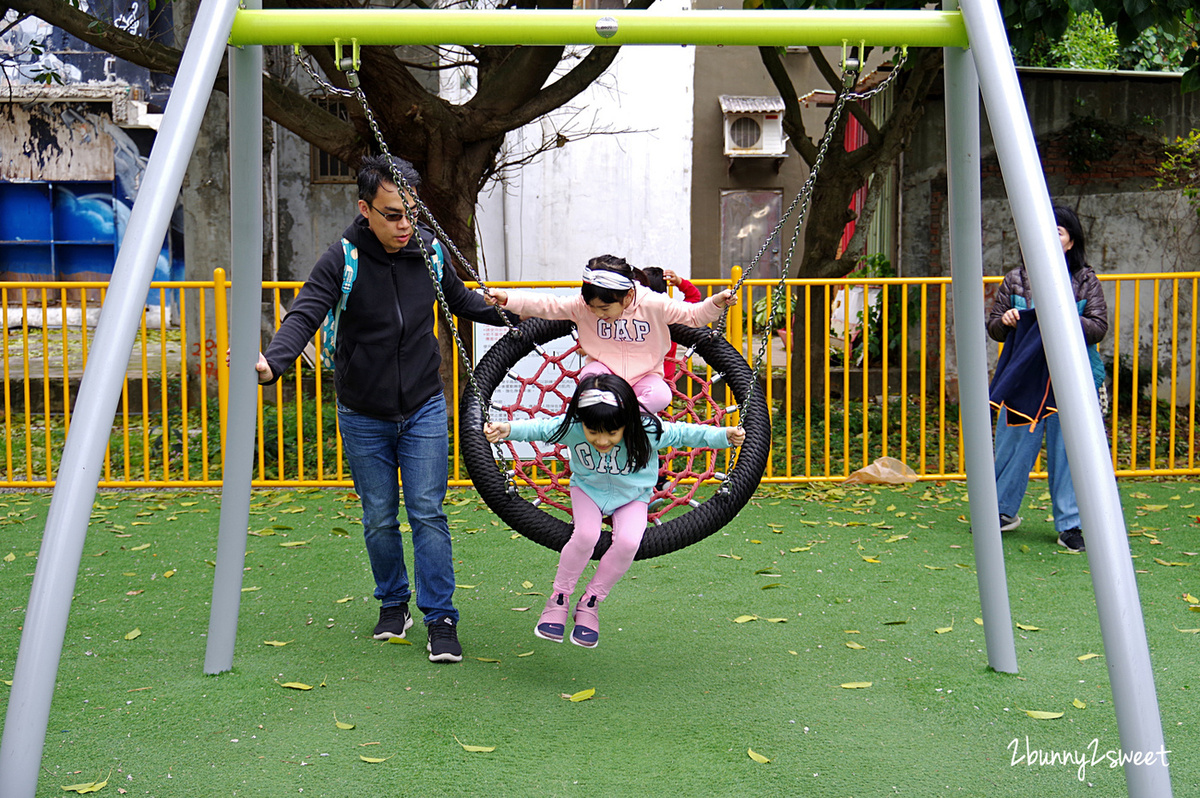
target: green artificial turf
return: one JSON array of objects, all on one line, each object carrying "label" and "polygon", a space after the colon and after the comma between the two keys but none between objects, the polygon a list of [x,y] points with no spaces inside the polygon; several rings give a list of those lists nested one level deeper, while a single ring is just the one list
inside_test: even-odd
[{"label": "green artificial turf", "polygon": [[[963,484],[917,484],[898,488],[762,488],[734,524],[684,551],[635,564],[601,608],[601,644],[595,651],[536,639],[531,633],[554,572],[557,556],[503,527],[468,490],[450,493],[465,662],[451,665],[428,663],[422,625],[411,630],[412,646],[373,641],[377,612],[354,499],[342,491],[257,492],[254,498],[234,669],[217,677],[203,674],[220,498],[198,493],[100,494],[79,573],[45,745],[38,795],[64,795],[61,786],[108,779],[100,795],[204,796],[363,795],[539,796],[936,796],[1125,795],[1124,775],[1104,758],[1119,745],[1108,676],[1103,651],[1087,559],[1056,547],[1044,483],[1033,483],[1021,528],[1003,537],[1012,613],[1016,628],[1018,675],[993,672],[987,663]],[[1200,781],[1196,688],[1200,618],[1184,595],[1200,596],[1199,487],[1184,481],[1121,483],[1176,795],[1187,795]],[[0,679],[11,680],[49,495],[4,494],[0,507]],[[1060,756],[1054,764],[1025,764],[1030,750]],[[1034,720],[1025,710],[1064,713],[1055,720]],[[596,691],[587,701],[566,700],[584,689]]]}]

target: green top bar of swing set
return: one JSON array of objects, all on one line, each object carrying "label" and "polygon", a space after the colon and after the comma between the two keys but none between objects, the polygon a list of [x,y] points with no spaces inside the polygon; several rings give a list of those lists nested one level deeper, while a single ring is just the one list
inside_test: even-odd
[{"label": "green top bar of swing set", "polygon": [[666,13],[644,11],[544,10],[309,9],[244,10],[237,11],[229,41],[231,45],[327,45],[356,43],[360,45],[604,45],[653,44],[676,45],[831,46],[851,45],[931,47],[968,47],[968,36],[959,11],[810,10],[784,11],[703,10]]}]

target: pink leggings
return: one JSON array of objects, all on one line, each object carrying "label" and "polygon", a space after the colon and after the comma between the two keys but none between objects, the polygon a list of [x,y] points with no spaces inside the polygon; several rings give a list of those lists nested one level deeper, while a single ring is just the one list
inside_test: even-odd
[{"label": "pink leggings", "polygon": [[[638,550],[647,524],[648,503],[633,501],[613,511],[613,543],[601,558],[584,594],[593,594],[602,601],[631,565]],[[602,516],[599,506],[578,487],[571,487],[571,494],[574,531],[562,551],[553,587],[555,593],[572,594],[583,571],[587,565],[601,533]]]},{"label": "pink leggings", "polygon": [[[653,414],[659,413],[669,405],[672,398],[672,392],[664,378],[656,374],[646,375],[632,386],[639,402],[646,411]],[[579,378],[600,374],[613,374],[612,370],[599,361],[593,360],[584,367],[579,373]]]}]

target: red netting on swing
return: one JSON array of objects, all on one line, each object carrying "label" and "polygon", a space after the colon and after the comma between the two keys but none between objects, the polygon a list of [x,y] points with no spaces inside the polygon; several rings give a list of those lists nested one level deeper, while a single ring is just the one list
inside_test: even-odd
[{"label": "red netting on swing", "polygon": [[[546,351],[527,356],[537,362],[536,368],[526,376],[510,370],[503,390],[498,390],[492,397],[493,418],[506,420],[541,418],[560,415],[575,391],[579,371],[584,365],[582,351],[573,337],[569,348],[562,352]],[[694,506],[701,501],[696,495],[706,482],[723,477],[722,468],[728,468],[728,454],[709,448],[683,449],[669,448],[659,452],[659,482],[651,502],[649,519],[653,523],[680,506]],[[570,516],[568,477],[570,473],[565,447],[560,444],[506,442],[501,444],[511,462],[511,480],[520,491],[536,494],[530,501],[545,508],[552,507]],[[658,416],[663,420],[722,426],[729,410],[713,397],[709,368],[697,359],[689,357],[675,357],[676,371],[669,383],[672,389],[672,403]]]}]

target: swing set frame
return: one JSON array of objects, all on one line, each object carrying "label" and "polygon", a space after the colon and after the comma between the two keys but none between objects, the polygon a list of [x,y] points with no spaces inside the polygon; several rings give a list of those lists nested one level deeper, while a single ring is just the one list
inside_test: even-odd
[{"label": "swing set frame", "polygon": [[58,666],[109,427],[120,396],[121,365],[133,346],[143,301],[221,61],[229,44],[230,126],[232,319],[226,461],[205,673],[221,673],[232,666],[249,513],[261,280],[262,44],[307,44],[357,48],[371,44],[696,45],[924,46],[944,48],[952,284],[970,510],[988,662],[997,671],[1017,672],[998,517],[987,387],[983,292],[979,101],[982,96],[1033,289],[1038,294],[1046,357],[1059,395],[1073,397],[1059,412],[1079,502],[1122,750],[1130,755],[1123,772],[1132,798],[1165,798],[1172,794],[1168,763],[1160,756],[1145,762],[1133,753],[1165,750],[1150,657],[1121,507],[1045,181],[996,0],[947,0],[943,11],[633,11],[260,10],[260,0],[205,0],[198,12],[116,263],[63,453],[27,607],[0,748],[0,797],[31,798],[35,795]]}]

